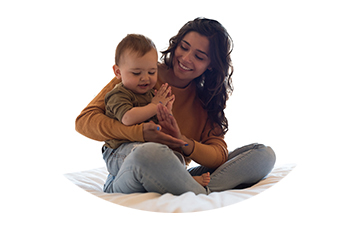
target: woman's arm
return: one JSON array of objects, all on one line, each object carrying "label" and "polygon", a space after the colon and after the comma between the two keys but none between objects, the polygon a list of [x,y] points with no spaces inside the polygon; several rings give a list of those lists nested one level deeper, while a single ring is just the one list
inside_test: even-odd
[{"label": "woman's arm", "polygon": [[192,139],[188,139],[186,136],[182,135],[176,121],[174,117],[168,113],[166,108],[162,105],[159,104],[157,116],[159,120],[160,125],[163,127],[165,132],[177,138],[182,140],[187,143],[186,145],[181,147],[183,153],[188,157],[203,166],[210,168],[216,168],[226,162],[228,157],[228,152],[226,142],[224,141],[224,137],[221,133],[221,128],[218,127],[214,129],[208,120],[202,135],[201,143]]},{"label": "woman's arm", "polygon": [[115,85],[120,81],[114,77],[100,92],[88,105],[80,114],[76,119],[75,126],[76,131],[85,136],[94,140],[100,141],[104,141],[112,139],[124,139],[132,141],[144,141],[143,136],[143,125],[127,126],[122,124],[118,121],[108,117],[105,114],[105,106],[104,99],[106,94],[115,87]]},{"label": "woman's arm", "polygon": [[221,131],[219,128],[211,131],[211,126],[208,122],[206,128],[202,135],[202,141],[200,142],[193,140],[189,140],[186,136],[182,135],[181,139],[189,143],[188,146],[182,147],[182,150],[185,155],[199,164],[206,167],[211,168],[216,168],[226,162],[228,158],[228,154],[227,145],[225,141],[223,136],[214,136],[215,130]]},{"label": "woman's arm", "polygon": [[194,149],[192,153],[188,157],[190,158],[201,165],[210,168],[216,168],[218,167],[227,161],[228,157],[228,153],[227,146],[225,142],[223,137],[217,137],[212,135],[200,142],[194,141]]}]

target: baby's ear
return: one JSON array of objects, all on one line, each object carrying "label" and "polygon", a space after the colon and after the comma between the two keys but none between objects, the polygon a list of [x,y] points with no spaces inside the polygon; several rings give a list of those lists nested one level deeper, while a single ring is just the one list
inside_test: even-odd
[{"label": "baby's ear", "polygon": [[115,75],[117,79],[121,79],[121,74],[120,69],[117,65],[113,65],[113,70]]}]

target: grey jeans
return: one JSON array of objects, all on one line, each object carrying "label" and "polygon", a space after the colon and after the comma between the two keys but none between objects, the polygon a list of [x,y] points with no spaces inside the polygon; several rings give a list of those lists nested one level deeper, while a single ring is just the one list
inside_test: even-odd
[{"label": "grey jeans", "polygon": [[[121,193],[156,192],[161,194],[170,193],[175,195],[179,195],[189,191],[199,194],[206,194],[232,189],[244,188],[252,185],[258,182],[270,173],[275,163],[275,154],[272,149],[261,144],[251,144],[237,149],[229,153],[228,161],[216,169],[212,169],[201,166],[195,167],[188,170],[182,164],[173,150],[162,144],[148,142],[148,143],[133,142],[124,144],[117,149],[103,148],[103,157],[106,163],[109,174],[106,182],[104,186],[104,191],[108,193]],[[211,175],[210,183],[204,188],[191,177],[202,174],[209,171]]]}]

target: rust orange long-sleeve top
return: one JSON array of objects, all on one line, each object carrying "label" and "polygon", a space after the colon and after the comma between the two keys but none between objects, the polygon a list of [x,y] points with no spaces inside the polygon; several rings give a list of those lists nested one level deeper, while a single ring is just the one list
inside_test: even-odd
[{"label": "rust orange long-sleeve top", "polygon": [[[228,153],[227,146],[224,140],[224,136],[216,136],[209,133],[212,127],[208,119],[207,113],[202,107],[200,101],[197,97],[195,83],[193,82],[185,88],[180,88],[172,87],[172,91],[176,99],[173,106],[173,114],[183,135],[194,141],[194,149],[189,158],[201,165],[211,168],[215,168],[226,162]],[[125,139],[131,141],[135,141],[144,142],[143,133],[143,128],[142,124],[131,126],[126,126],[114,119],[110,118],[105,115],[105,105],[104,100],[105,96],[119,81],[116,77],[110,81],[92,101],[87,106],[76,119],[76,131],[89,138],[99,141],[103,141],[111,139]],[[159,78],[155,88],[158,89],[162,84]]]}]

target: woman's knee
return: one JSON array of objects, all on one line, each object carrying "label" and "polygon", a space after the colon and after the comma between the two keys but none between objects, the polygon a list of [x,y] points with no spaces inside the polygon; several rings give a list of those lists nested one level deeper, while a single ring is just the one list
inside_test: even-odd
[{"label": "woman's knee", "polygon": [[276,160],[276,156],[275,153],[271,147],[256,143],[255,144],[251,144],[237,149],[229,155],[229,158],[233,158],[237,156],[244,156],[245,155],[249,157],[246,159],[250,158],[250,161],[255,163],[261,166],[262,167],[267,168],[267,170],[271,170],[272,169],[274,165]]},{"label": "woman's knee", "polygon": [[146,142],[136,146],[133,148],[131,153],[136,155],[140,155],[150,157],[160,155],[160,154],[165,152],[165,151],[169,150],[168,146],[162,144],[150,142]]},{"label": "woman's knee", "polygon": [[246,145],[242,147],[238,148],[231,152],[229,154],[228,158],[231,159],[237,156],[251,151],[254,150],[266,151],[266,153],[272,160],[275,156],[275,155],[273,151],[270,147],[266,147],[264,144],[254,143],[252,144]]},{"label": "woman's knee", "polygon": [[265,157],[274,164],[276,160],[276,156],[275,153],[272,148],[268,146],[265,146],[260,149],[263,150],[265,153]]},{"label": "woman's knee", "polygon": [[276,161],[276,157],[275,153],[271,147],[263,145],[258,145],[260,146],[256,149],[258,158],[259,158],[260,164],[260,165],[265,167],[268,172],[266,173],[268,173],[272,170],[274,166]]},{"label": "woman's knee", "polygon": [[260,144],[259,144],[253,149],[249,151],[248,151],[246,155],[249,162],[250,168],[254,168],[251,172],[251,177],[247,182],[247,183],[251,183],[251,182],[255,183],[260,180],[267,176],[272,170],[275,164],[276,158],[275,154],[271,147]]},{"label": "woman's knee", "polygon": [[136,146],[135,147],[127,158],[127,160],[132,160],[134,164],[146,165],[154,163],[159,163],[160,160],[166,160],[168,155],[172,153],[172,150],[167,146],[162,144],[150,142],[146,142]]}]

